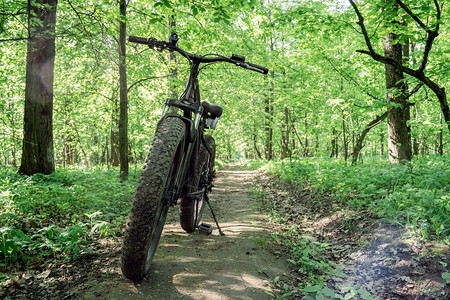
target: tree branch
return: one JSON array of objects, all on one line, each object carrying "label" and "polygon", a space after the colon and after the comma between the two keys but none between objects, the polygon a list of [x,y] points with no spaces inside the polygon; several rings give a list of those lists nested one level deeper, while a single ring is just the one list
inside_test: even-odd
[{"label": "tree branch", "polygon": [[408,99],[413,95],[420,90],[420,89],[424,84],[425,83],[421,82],[414,88],[408,93],[407,98]]},{"label": "tree branch", "polygon": [[427,38],[426,43],[419,68],[418,69],[419,73],[425,69],[428,59],[429,53],[432,47],[433,40],[440,34],[438,33],[439,27],[439,23],[441,16],[441,12],[437,0],[434,0],[435,5],[437,10],[437,17],[436,26],[435,30],[427,29],[427,26],[400,0],[395,0],[398,5],[421,27],[427,32]]},{"label": "tree branch", "polygon": [[352,153],[351,152],[352,160],[352,165],[355,165],[360,152],[363,147],[363,142],[365,138],[365,137],[370,130],[371,129],[383,121],[388,115],[388,111],[386,111],[381,115],[379,115],[366,126],[362,131],[357,140]]},{"label": "tree branch", "polygon": [[130,91],[132,87],[136,86],[138,84],[142,83],[142,82],[154,79],[170,77],[173,75],[166,75],[164,76],[155,76],[141,79],[135,82],[128,87],[127,92],[129,92]]},{"label": "tree branch", "polygon": [[[447,99],[445,88],[440,86],[424,74],[424,71],[428,60],[428,56],[434,40],[438,35],[439,24],[441,16],[441,9],[438,4],[437,0],[433,0],[437,9],[437,16],[436,29],[434,30],[426,30],[428,36],[422,57],[422,60],[418,69],[414,70],[403,65],[402,63],[376,53],[373,49],[364,24],[364,20],[358,8],[353,0],[349,0],[358,18],[358,23],[361,28],[369,51],[365,50],[357,50],[357,52],[369,55],[375,60],[382,63],[391,65],[400,71],[412,76],[424,83],[427,86],[435,93],[439,101],[444,117],[450,131],[450,110]],[[400,5],[401,0],[395,0],[401,7],[405,6],[410,15],[414,15],[404,4]],[[420,22],[419,25],[423,28],[424,23]],[[415,18],[417,23],[418,18],[416,16]]]},{"label": "tree branch", "polygon": [[10,12],[6,9],[7,10],[0,10],[0,16],[14,16],[23,15],[27,14],[27,5],[23,5],[23,6],[17,9],[16,12]]},{"label": "tree branch", "polygon": [[336,72],[342,77],[346,80],[352,82],[358,87],[362,89],[368,96],[376,100],[380,100],[379,98],[369,92],[357,82],[354,78],[338,69],[328,57],[319,49],[319,53],[328,61],[334,71]]},{"label": "tree branch", "polygon": [[399,0],[395,0],[398,5],[408,14],[412,17],[414,21],[419,24],[419,26],[423,28],[425,30],[427,30],[426,25],[410,10],[403,2]]},{"label": "tree branch", "polygon": [[0,42],[4,42],[17,41],[21,41],[26,40],[29,38],[24,38],[20,37],[22,38],[18,38],[4,39],[0,39]]},{"label": "tree branch", "polygon": [[355,52],[366,54],[370,56],[375,60],[381,62],[385,64],[389,64],[410,75],[424,82],[428,85],[424,78],[430,79],[423,74],[427,61],[428,55],[435,37],[437,37],[438,33],[434,31],[427,31],[428,36],[420,67],[416,70],[404,66],[400,63],[390,58],[388,58],[379,54],[374,51],[369,38],[364,24],[364,20],[359,10],[353,0],[349,0],[349,1],[358,17],[358,23],[363,33],[369,51],[363,50],[358,50]]},{"label": "tree branch", "polygon": [[418,69],[419,72],[423,72],[426,66],[428,60],[429,52],[431,51],[433,40],[440,34],[436,31],[434,31],[428,30],[427,33],[428,35],[422,58],[420,65]]},{"label": "tree branch", "polygon": [[364,24],[364,19],[361,14],[358,8],[354,2],[353,0],[348,0],[355,11],[355,12],[358,18],[358,22],[357,23],[360,27],[362,31],[363,35],[365,39],[366,44],[370,52],[374,54],[375,53],[371,44],[371,42]]},{"label": "tree branch", "polygon": [[442,3],[442,7],[439,7],[439,2],[438,4],[437,0],[434,0],[435,6],[436,6],[437,14],[437,20],[438,20],[436,24],[436,30],[438,33],[439,27],[440,25],[438,21],[440,20],[441,16],[441,11],[443,7],[444,3]]}]

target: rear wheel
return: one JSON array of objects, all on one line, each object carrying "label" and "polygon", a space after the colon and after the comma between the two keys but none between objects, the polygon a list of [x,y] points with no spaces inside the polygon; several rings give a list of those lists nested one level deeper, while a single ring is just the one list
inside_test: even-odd
[{"label": "rear wheel", "polygon": [[179,118],[170,118],[163,121],[157,130],[152,144],[144,164],[132,203],[125,233],[122,254],[122,272],[128,278],[136,282],[141,281],[148,271],[162,232],[167,214],[171,192],[182,156],[184,143],[183,138],[185,134],[185,124]]},{"label": "rear wheel", "polygon": [[[210,154],[202,143],[200,147],[195,166],[192,184],[196,188],[191,191],[192,192],[198,191],[212,182],[214,169],[215,149],[215,142],[212,136],[208,135],[204,135],[205,142],[211,152],[211,156]],[[201,217],[205,203],[203,193],[197,197],[191,197],[187,196],[181,199],[180,208],[180,225],[187,233],[193,232],[197,227],[201,218]]]}]

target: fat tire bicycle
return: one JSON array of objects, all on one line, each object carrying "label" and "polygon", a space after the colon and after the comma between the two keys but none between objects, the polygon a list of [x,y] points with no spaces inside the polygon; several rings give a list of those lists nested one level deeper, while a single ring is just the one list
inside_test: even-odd
[{"label": "fat tire bicycle", "polygon": [[[200,55],[188,53],[177,46],[178,36],[173,32],[168,42],[133,36],[129,36],[129,42],[148,45],[151,49],[166,50],[179,53],[189,61],[190,73],[184,92],[178,99],[166,99],[161,118],[158,123],[152,144],[145,160],[135,192],[125,230],[122,252],[122,272],[128,278],[136,282],[141,281],[148,272],[162,233],[169,207],[180,203],[180,225],[186,232],[191,233],[197,229],[206,230],[199,223],[205,203],[209,204],[207,193],[211,191],[214,174],[215,142],[212,136],[204,133],[205,129],[215,129],[217,122],[223,111],[221,106],[200,100],[198,76],[200,72],[205,66],[218,62],[227,62],[243,68],[264,74],[268,74],[268,69],[245,61],[243,56],[233,54],[230,58],[218,55]],[[209,227],[209,234],[213,227]]]}]

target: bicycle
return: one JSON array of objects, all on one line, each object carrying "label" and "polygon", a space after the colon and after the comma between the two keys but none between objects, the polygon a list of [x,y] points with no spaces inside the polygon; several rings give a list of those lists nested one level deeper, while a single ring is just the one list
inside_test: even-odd
[{"label": "bicycle", "polygon": [[268,69],[245,61],[243,56],[233,54],[230,58],[218,55],[199,55],[188,53],[177,46],[178,36],[175,32],[170,37],[169,42],[159,41],[153,38],[145,38],[133,36],[129,36],[129,42],[147,45],[152,49],[176,51],[189,61],[190,73],[185,90],[178,99],[166,99],[161,118],[158,123],[152,144],[145,160],[132,203],[125,231],[122,253],[122,272],[128,278],[136,282],[141,281],[148,271],[160,239],[169,207],[175,206],[180,198],[180,225],[186,232],[190,233],[198,229],[207,234],[211,233],[212,229],[211,225],[199,223],[205,203],[209,204],[221,236],[222,233],[209,203],[208,194],[211,190],[214,174],[215,142],[212,136],[204,133],[205,129],[209,128],[214,130],[223,110],[221,106],[204,101],[200,101],[200,94],[198,76],[201,70],[208,65],[218,62],[225,62],[264,74],[268,74]]}]

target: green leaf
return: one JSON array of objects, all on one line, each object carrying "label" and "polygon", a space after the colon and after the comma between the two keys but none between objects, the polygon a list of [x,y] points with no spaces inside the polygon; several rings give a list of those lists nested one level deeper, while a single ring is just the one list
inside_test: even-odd
[{"label": "green leaf", "polygon": [[149,24],[155,24],[159,22],[160,20],[160,18],[153,18],[149,20]]},{"label": "green leaf", "polygon": [[167,0],[162,0],[162,2],[161,0],[162,4],[168,8],[172,8],[172,7],[169,1]]},{"label": "green leaf", "polygon": [[4,213],[0,215],[0,219],[1,217],[10,218],[16,220],[18,220],[17,216],[15,214],[9,213]]},{"label": "green leaf", "polygon": [[445,272],[443,273],[442,273],[441,277],[445,280],[448,285],[450,282],[450,274],[449,272]]},{"label": "green leaf", "polygon": [[316,295],[316,300],[324,300],[325,298],[325,296],[321,293]]},{"label": "green leaf", "polygon": [[314,286],[310,286],[306,287],[303,289],[300,290],[304,293],[316,293],[320,290],[320,286],[316,285]]},{"label": "green leaf", "polygon": [[198,13],[198,11],[197,6],[193,5],[192,4],[191,8],[193,16],[196,17]]},{"label": "green leaf", "polygon": [[321,291],[325,296],[330,297],[334,297],[335,293],[334,291],[327,287],[323,287],[322,291]]},{"label": "green leaf", "polygon": [[368,291],[360,289],[358,289],[357,292],[358,293],[363,296],[366,300],[373,299],[371,296],[371,295]]}]

